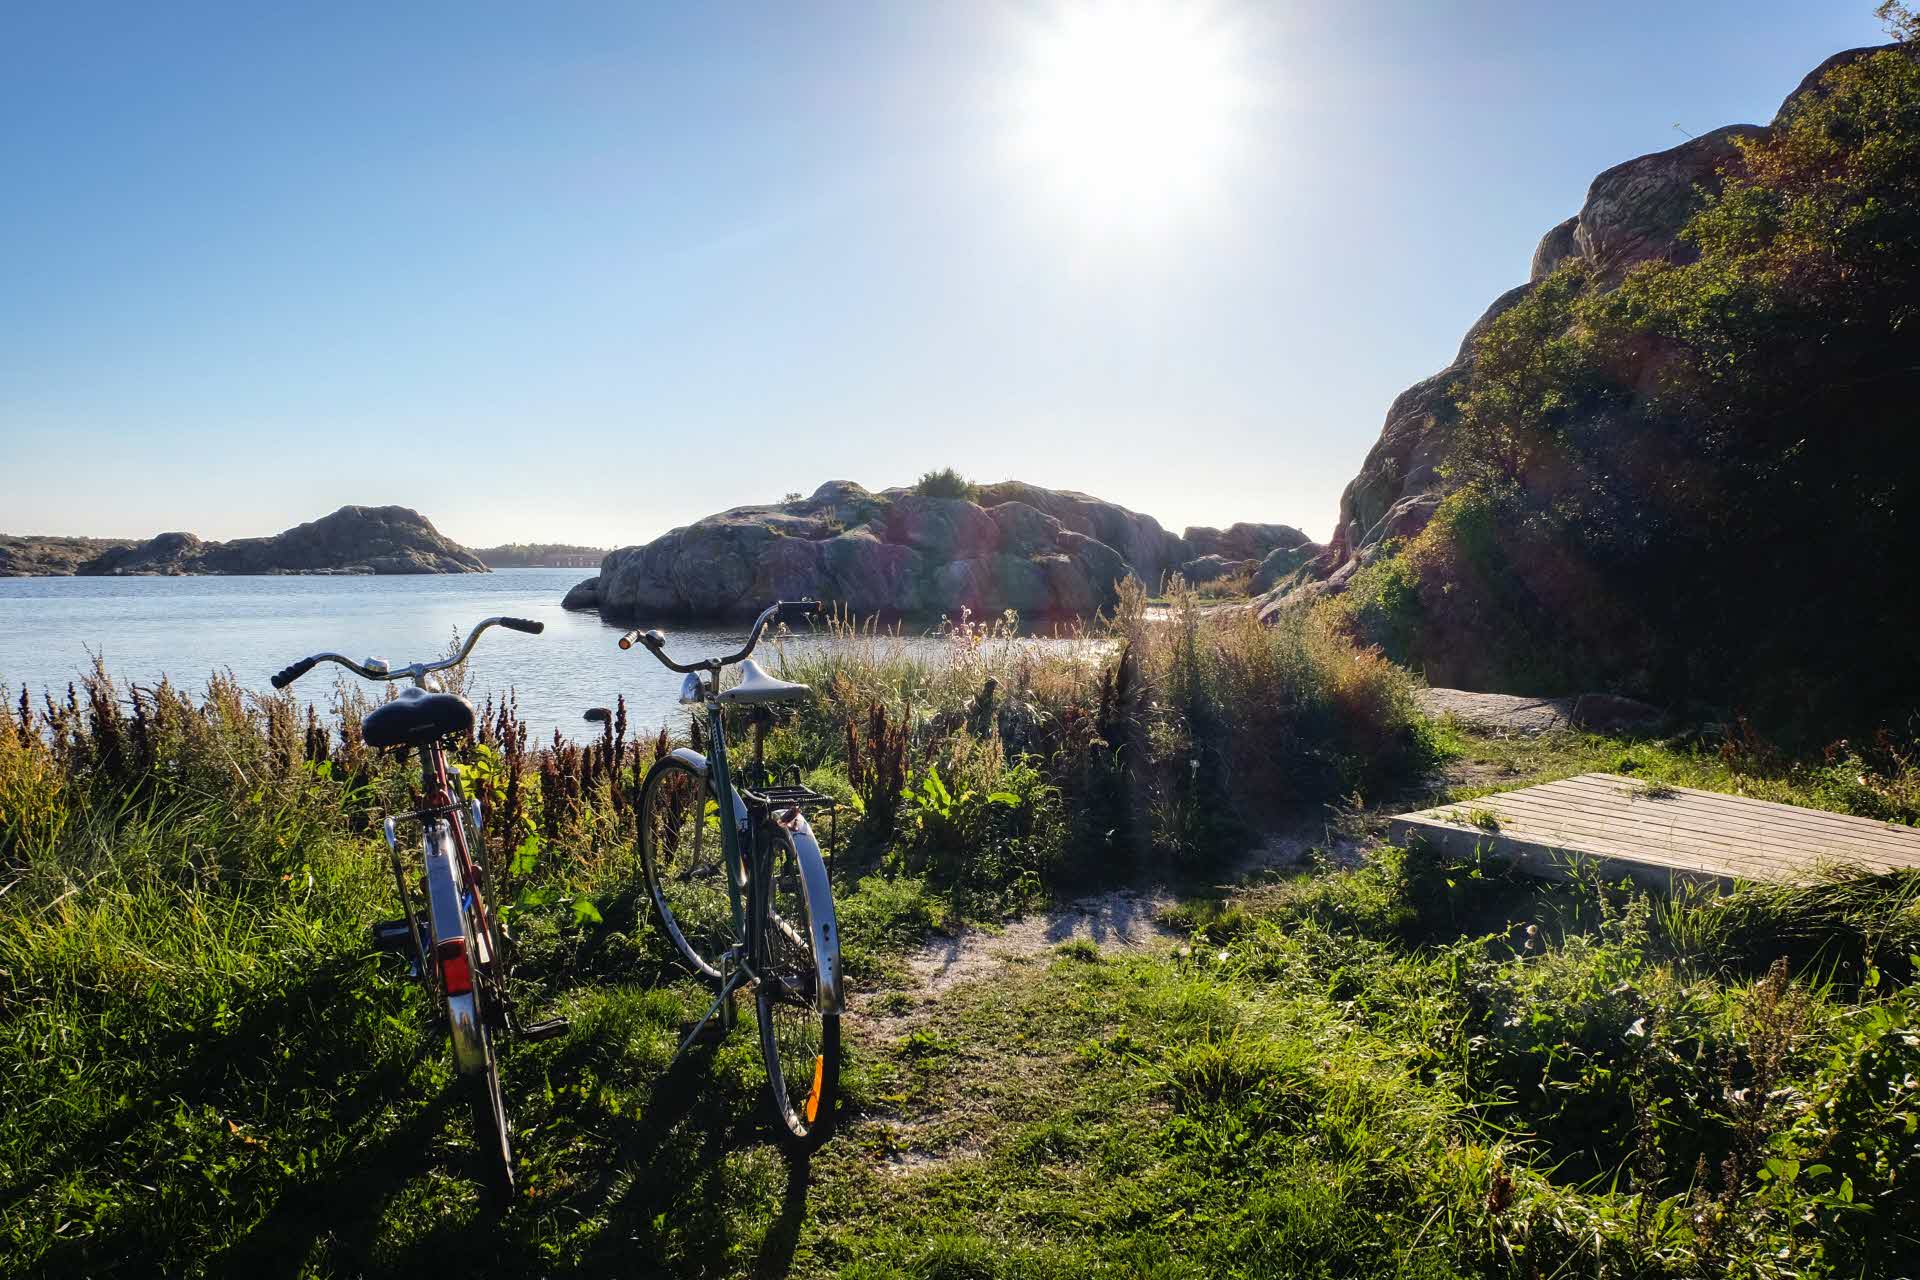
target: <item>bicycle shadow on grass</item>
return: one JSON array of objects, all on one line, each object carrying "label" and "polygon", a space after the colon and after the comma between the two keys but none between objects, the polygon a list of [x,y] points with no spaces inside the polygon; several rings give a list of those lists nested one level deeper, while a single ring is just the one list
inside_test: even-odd
[{"label": "bicycle shadow on grass", "polygon": [[373,1266],[376,1233],[390,1203],[431,1166],[430,1148],[455,1110],[466,1104],[450,1089],[431,1100],[372,1145],[358,1149],[313,1181],[292,1189],[236,1243],[210,1256],[214,1271],[249,1276],[304,1276],[316,1246],[324,1240],[328,1262],[352,1261],[367,1273],[387,1268]]},{"label": "bicycle shadow on grass", "polygon": [[606,1225],[575,1259],[589,1275],[630,1266],[636,1257],[649,1259],[655,1270],[664,1270],[659,1260],[684,1253],[692,1244],[704,1258],[726,1258],[740,1242],[729,1211],[740,1195],[728,1159],[764,1138],[755,1096],[745,1101],[713,1074],[713,1047],[698,1045],[657,1077],[639,1115],[603,1118],[607,1146],[616,1154],[592,1184],[566,1200],[569,1213],[604,1219]]},{"label": "bicycle shadow on grass", "polygon": [[787,1161],[787,1183],[778,1215],[763,1237],[751,1271],[754,1277],[769,1280],[785,1276],[790,1272],[804,1220],[811,1175],[811,1162],[808,1156],[788,1156]]},{"label": "bicycle shadow on grass", "polygon": [[[95,1275],[107,1270],[155,1267],[177,1241],[162,1220],[186,1215],[217,1223],[221,1213],[212,1196],[225,1196],[180,1173],[180,1131],[167,1123],[177,1109],[193,1112],[208,1107],[225,1120],[233,1148],[251,1151],[255,1160],[268,1158],[289,1135],[269,1125],[256,1138],[251,1126],[235,1122],[262,1093],[324,1095],[328,1131],[351,1138],[377,1131],[418,1060],[422,1045],[373,1057],[362,1039],[341,1036],[339,1022],[324,1016],[361,966],[356,956],[317,966],[299,984],[268,992],[238,1020],[216,1035],[180,1031],[151,1049],[158,1068],[151,1079],[127,1090],[127,1099],[92,1128],[50,1150],[43,1161],[0,1191],[0,1208],[12,1208],[38,1189],[78,1177],[117,1187],[144,1186],[151,1197],[138,1197],[106,1228],[55,1247],[43,1261],[46,1275]],[[282,1200],[304,1198],[305,1182],[277,1188]],[[288,1061],[304,1064],[296,1080],[287,1080]],[[232,1186],[244,1194],[251,1178],[243,1174]],[[184,1045],[186,1052],[176,1063],[167,1060]]]}]

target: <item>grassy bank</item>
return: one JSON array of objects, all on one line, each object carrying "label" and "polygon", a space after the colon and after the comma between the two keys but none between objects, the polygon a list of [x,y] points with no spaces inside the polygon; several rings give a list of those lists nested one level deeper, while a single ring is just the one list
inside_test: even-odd
[{"label": "grassy bank", "polygon": [[[931,986],[904,958],[929,931],[1145,873],[1199,878],[1270,820],[1416,785],[1441,760],[1469,790],[1630,754],[1647,769],[1809,789],[1828,767],[1579,737],[1515,746],[1416,721],[1402,675],[1311,627],[1269,630],[1177,608],[1169,625],[1148,626],[1138,600],[1079,651],[1026,648],[994,629],[955,631],[941,661],[917,664],[872,632],[785,664],[822,694],[771,732],[767,754],[845,798],[835,874],[858,1008],[849,1022],[846,1127],[809,1166],[789,1165],[769,1138],[756,1053],[745,1035],[668,1068],[679,1029],[702,1005],[650,929],[630,859],[626,785],[669,741],[617,723],[588,747],[532,745],[510,707],[492,706],[468,762],[513,906],[528,1015],[573,1018],[563,1039],[509,1049],[504,1066],[528,1196],[504,1221],[483,1218],[441,1044],[423,996],[367,944],[366,925],[392,910],[376,816],[405,804],[406,774],[358,742],[359,702],[343,693],[334,727],[219,681],[203,694],[94,685],[0,715],[0,1070],[14,1087],[0,1126],[0,1257],[21,1273],[365,1275],[462,1264],[482,1274],[1221,1275],[1878,1275],[1914,1241],[1916,1027],[1904,956],[1920,949],[1913,885],[1891,881],[1661,910],[1592,883],[1545,888],[1399,851],[1188,901],[1169,915],[1174,936],[1135,950],[1076,942],[995,968],[991,980]],[[1870,771],[1817,794],[1858,809],[1905,775]]]}]

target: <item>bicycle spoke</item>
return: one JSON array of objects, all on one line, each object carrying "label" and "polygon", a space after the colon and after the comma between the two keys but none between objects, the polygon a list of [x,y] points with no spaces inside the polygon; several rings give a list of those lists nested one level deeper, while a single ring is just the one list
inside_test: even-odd
[{"label": "bicycle spoke", "polygon": [[763,1051],[776,1106],[790,1138],[809,1147],[823,1137],[831,1123],[832,1095],[838,1076],[838,1016],[818,1009],[818,972],[809,909],[791,840],[780,832],[770,837],[773,843],[763,935],[762,973],[757,996]]},{"label": "bicycle spoke", "polygon": [[640,813],[640,854],[659,925],[676,951],[701,976],[717,982],[719,959],[736,942],[732,900],[720,854],[720,832],[707,816],[711,791],[704,776],[683,762],[669,758],[655,765],[644,783]]}]

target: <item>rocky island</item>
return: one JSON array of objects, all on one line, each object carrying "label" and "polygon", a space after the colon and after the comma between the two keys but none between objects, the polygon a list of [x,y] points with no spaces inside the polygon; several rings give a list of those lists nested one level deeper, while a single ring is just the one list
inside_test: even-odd
[{"label": "rocky island", "polygon": [[429,521],[411,508],[346,506],[329,515],[268,537],[209,542],[186,532],[165,532],[143,542],[70,538],[0,538],[0,574],[11,576],[47,575],[118,576],[334,574],[430,574],[487,572],[487,566],[469,551],[441,535]]},{"label": "rocky island", "polygon": [[72,576],[85,564],[107,552],[132,545],[131,540],[64,536],[0,535],[0,577]]},{"label": "rocky island", "polygon": [[569,609],[597,609],[608,619],[750,616],[773,599],[813,596],[862,615],[996,614],[1009,608],[1031,617],[1083,617],[1112,606],[1117,583],[1131,575],[1153,587],[1177,572],[1196,582],[1245,573],[1264,588],[1323,550],[1301,532],[1284,524],[1237,524],[1228,529],[1190,528],[1176,536],[1151,517],[1085,494],[1013,481],[971,487],[964,498],[897,487],[874,492],[850,481],[832,481],[805,498],[731,509],[604,557],[599,574],[576,585],[562,602]]}]

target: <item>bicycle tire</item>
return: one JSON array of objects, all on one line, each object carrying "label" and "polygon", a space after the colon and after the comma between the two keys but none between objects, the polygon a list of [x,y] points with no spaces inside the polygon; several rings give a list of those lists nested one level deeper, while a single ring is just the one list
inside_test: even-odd
[{"label": "bicycle tire", "polygon": [[[760,958],[761,980],[756,983],[756,1012],[771,1101],[786,1144],[801,1153],[818,1148],[832,1132],[837,1105],[841,1057],[840,1016],[836,1008],[822,1008],[821,983],[832,983],[832,996],[838,993],[839,956],[831,896],[823,874],[806,875],[794,834],[770,821],[761,835],[768,849],[767,880],[755,898],[765,908]],[[815,945],[823,920],[826,955]],[[828,893],[826,903],[814,901],[815,892]]]},{"label": "bicycle tire", "polygon": [[718,801],[707,772],[671,754],[656,761],[643,781],[638,816],[638,846],[647,890],[664,934],[681,959],[710,985],[720,982],[720,959],[738,941],[730,897],[724,877]]},{"label": "bicycle tire", "polygon": [[510,1123],[505,1106],[496,1051],[491,1033],[483,1033],[485,1048],[485,1068],[463,1079],[470,1109],[473,1145],[478,1156],[480,1180],[487,1191],[490,1204],[496,1212],[504,1210],[511,1202],[515,1189]]}]

